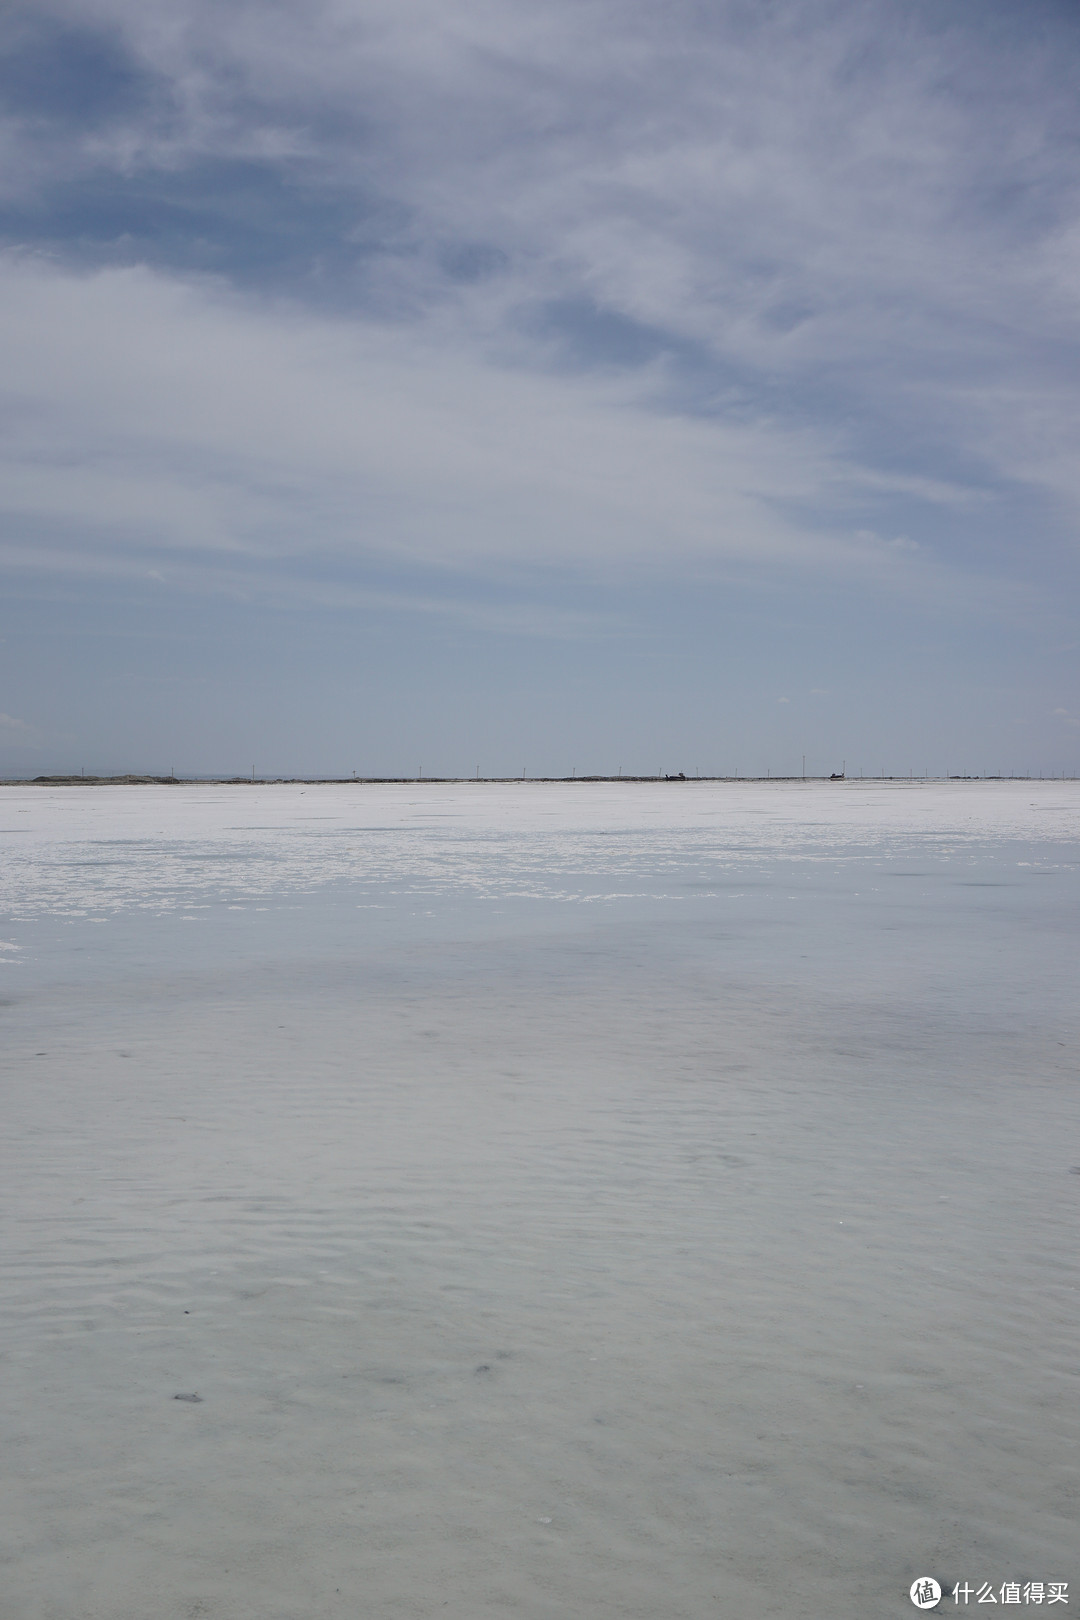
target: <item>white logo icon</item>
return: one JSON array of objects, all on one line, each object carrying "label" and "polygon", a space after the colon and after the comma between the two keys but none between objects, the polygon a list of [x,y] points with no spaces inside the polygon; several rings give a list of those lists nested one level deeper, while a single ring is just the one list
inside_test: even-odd
[{"label": "white logo icon", "polygon": [[910,1597],[913,1604],[920,1609],[931,1609],[941,1600],[942,1590],[938,1582],[930,1577],[920,1577],[912,1585],[910,1589]]}]

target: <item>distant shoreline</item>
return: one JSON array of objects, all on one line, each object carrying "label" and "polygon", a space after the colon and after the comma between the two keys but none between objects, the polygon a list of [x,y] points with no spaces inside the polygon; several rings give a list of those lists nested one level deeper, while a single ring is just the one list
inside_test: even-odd
[{"label": "distant shoreline", "polygon": [[33,778],[0,778],[0,787],[29,786],[51,787],[165,785],[169,786],[238,785],[253,787],[272,785],[351,785],[359,787],[373,785],[445,786],[450,785],[589,785],[662,783],[681,787],[693,783],[755,784],[812,782],[841,785],[877,782],[906,783],[923,782],[1052,781],[1072,778],[990,775],[907,776],[886,774],[851,778],[838,773],[832,776],[772,775],[764,777],[737,776],[621,775],[613,776],[594,775],[563,777],[392,777],[248,777],[186,777],[127,774],[116,776],[68,775],[40,776]]}]

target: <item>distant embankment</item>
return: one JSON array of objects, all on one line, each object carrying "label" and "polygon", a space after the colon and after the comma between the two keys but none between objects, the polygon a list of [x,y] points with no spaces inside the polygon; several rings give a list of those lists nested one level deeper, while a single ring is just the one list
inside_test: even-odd
[{"label": "distant embankment", "polygon": [[173,776],[127,775],[111,777],[85,776],[81,775],[70,775],[41,776],[11,785],[130,785],[153,784],[179,784],[179,779]]},{"label": "distant embankment", "polygon": [[[525,785],[552,784],[574,786],[593,784],[635,784],[665,782],[671,784],[697,782],[750,783],[758,782],[825,781],[841,782],[846,779],[839,772],[831,777],[690,777],[680,775],[644,775],[548,777],[518,777],[484,778],[477,776],[447,778],[421,777],[258,778],[254,776],[177,778],[174,774],[165,776],[132,774],[113,776],[82,775],[44,775],[29,779],[5,778],[0,786],[34,786],[186,785],[191,786],[231,785],[263,786],[270,785],[405,785],[421,787],[466,784],[481,785]],[[881,780],[901,780],[890,776]]]}]

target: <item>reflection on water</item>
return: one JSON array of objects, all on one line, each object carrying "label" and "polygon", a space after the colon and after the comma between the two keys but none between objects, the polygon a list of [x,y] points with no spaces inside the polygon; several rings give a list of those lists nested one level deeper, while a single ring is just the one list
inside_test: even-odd
[{"label": "reflection on water", "polygon": [[156,1615],[680,1616],[904,1613],[910,1581],[1074,1579],[1079,1125],[1074,970],[1077,793],[1072,784],[721,786],[4,790],[5,854],[6,1197],[17,1222],[4,1277],[9,1404],[0,1459],[23,1504],[5,1577],[16,1614],[111,1620]]}]

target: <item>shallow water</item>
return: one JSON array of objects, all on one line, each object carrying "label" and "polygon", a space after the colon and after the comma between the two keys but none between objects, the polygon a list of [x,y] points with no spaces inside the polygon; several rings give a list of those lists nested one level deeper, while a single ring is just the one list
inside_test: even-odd
[{"label": "shallow water", "polygon": [[22,1620],[382,1616],[665,1617],[911,1614],[910,1581],[1071,1580],[1076,1590],[1080,1149],[1076,976],[1080,793],[1074,783],[489,785],[1,789],[6,1197],[12,1232],[3,1274],[7,1611]]}]

